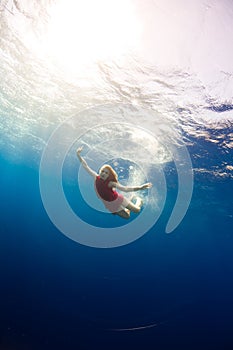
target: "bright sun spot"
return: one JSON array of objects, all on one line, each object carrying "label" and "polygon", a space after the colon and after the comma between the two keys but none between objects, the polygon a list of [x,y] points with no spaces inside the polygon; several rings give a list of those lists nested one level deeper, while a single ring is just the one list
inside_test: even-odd
[{"label": "bright sun spot", "polygon": [[136,16],[132,3],[128,0],[71,0],[69,1],[61,0],[50,8],[50,20],[45,42],[46,52],[64,66],[72,67],[99,60],[117,58],[139,45],[141,32],[140,23]]}]

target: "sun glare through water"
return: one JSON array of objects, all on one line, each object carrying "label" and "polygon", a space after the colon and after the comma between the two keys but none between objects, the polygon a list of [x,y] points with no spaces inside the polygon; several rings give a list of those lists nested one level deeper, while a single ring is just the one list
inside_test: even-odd
[{"label": "sun glare through water", "polygon": [[47,52],[56,62],[60,64],[67,70],[73,71],[78,70],[80,66],[101,60],[119,58],[134,48],[139,45],[140,39],[141,28],[132,4],[127,0],[101,0],[97,1],[89,0],[84,1],[76,0],[67,1],[62,0],[54,4],[50,9],[50,19],[46,36],[45,47]]}]

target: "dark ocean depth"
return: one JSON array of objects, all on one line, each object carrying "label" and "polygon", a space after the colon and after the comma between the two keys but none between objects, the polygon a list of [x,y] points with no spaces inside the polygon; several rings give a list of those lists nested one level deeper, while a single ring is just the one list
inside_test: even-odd
[{"label": "dark ocean depth", "polygon": [[[215,178],[207,174],[194,174],[194,190],[191,204],[185,217],[177,229],[169,235],[164,233],[166,222],[173,206],[176,195],[176,174],[167,170],[168,195],[164,211],[156,225],[147,233],[135,242],[122,247],[110,249],[98,249],[80,245],[64,236],[50,221],[43,207],[40,195],[38,169],[22,164],[14,164],[2,158],[0,163],[1,171],[1,220],[0,253],[1,264],[0,335],[0,349],[116,349],[199,349],[220,349],[229,350],[233,348],[232,326],[233,322],[233,284],[232,275],[233,261],[232,248],[233,244],[232,227],[232,179],[228,176]],[[209,143],[197,141],[189,150],[194,168],[199,165],[195,154],[200,153],[203,148],[210,154],[209,165],[217,164],[222,155],[221,150]],[[226,162],[230,160],[230,155],[225,153]],[[79,199],[74,189],[74,201]],[[110,215],[92,211],[96,215]]]}]

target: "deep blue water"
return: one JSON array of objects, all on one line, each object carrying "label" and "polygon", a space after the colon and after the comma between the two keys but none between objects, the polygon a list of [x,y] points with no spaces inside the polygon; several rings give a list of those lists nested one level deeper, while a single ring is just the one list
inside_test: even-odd
[{"label": "deep blue water", "polygon": [[[83,246],[69,239],[56,229],[49,219],[44,209],[40,195],[38,170],[22,163],[14,164],[3,157],[0,162],[1,176],[1,199],[0,208],[1,214],[0,257],[1,261],[0,336],[0,349],[128,349],[132,348],[165,350],[170,349],[204,349],[233,349],[233,285],[232,270],[233,266],[232,205],[232,179],[229,175],[223,178],[194,172],[194,192],[188,212],[179,227],[169,236],[163,232],[176,196],[176,175],[167,170],[168,195],[164,211],[157,223],[149,232],[135,242],[118,248],[108,249],[99,249]],[[211,166],[225,160],[229,164],[232,155],[209,143],[199,140],[189,149],[194,167]],[[195,157],[201,154],[201,150],[208,152],[210,157]],[[154,325],[150,328],[134,329],[145,325]]]}]

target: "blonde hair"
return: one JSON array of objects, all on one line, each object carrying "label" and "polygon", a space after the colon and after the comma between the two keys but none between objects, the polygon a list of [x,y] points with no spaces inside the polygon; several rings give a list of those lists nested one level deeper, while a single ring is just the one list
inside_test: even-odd
[{"label": "blonde hair", "polygon": [[118,182],[118,176],[116,172],[110,165],[106,164],[104,165],[100,168],[99,172],[101,172],[101,170],[106,169],[109,171],[109,175],[108,179],[111,181]]}]

